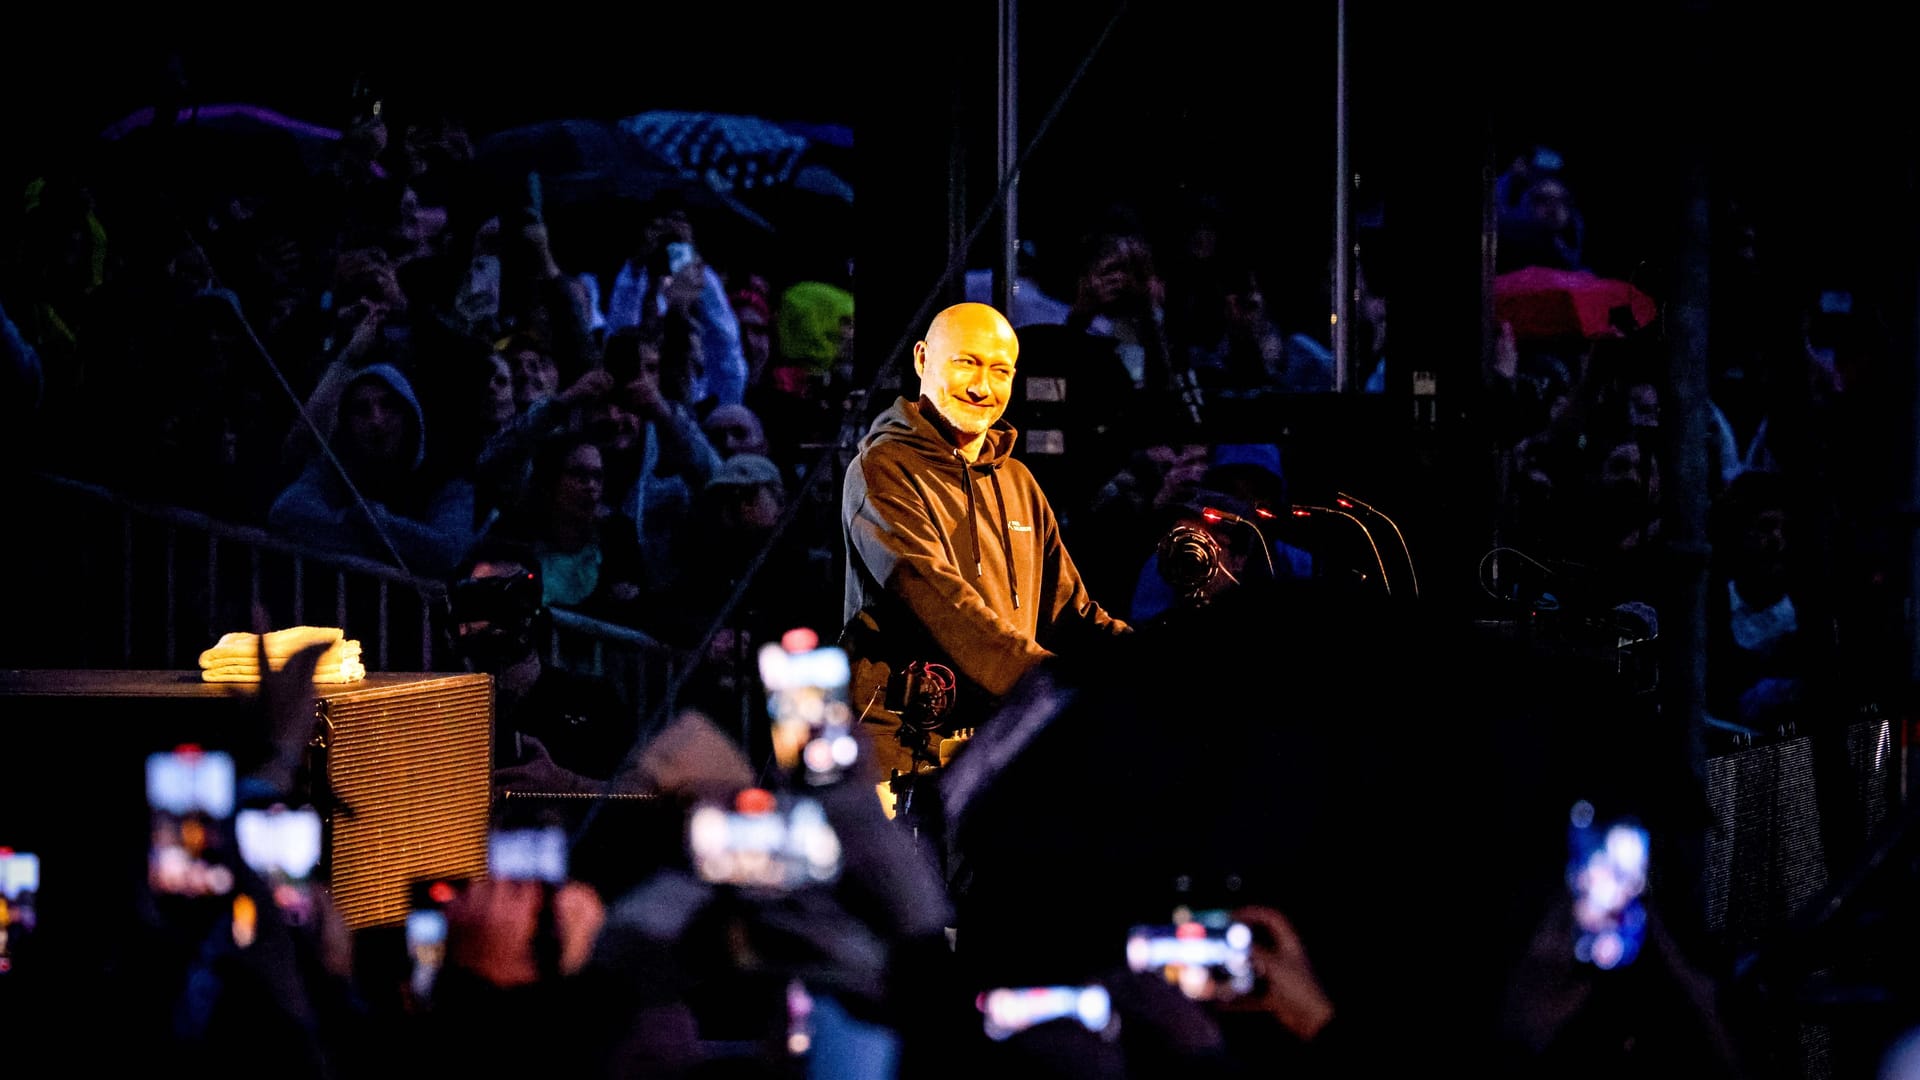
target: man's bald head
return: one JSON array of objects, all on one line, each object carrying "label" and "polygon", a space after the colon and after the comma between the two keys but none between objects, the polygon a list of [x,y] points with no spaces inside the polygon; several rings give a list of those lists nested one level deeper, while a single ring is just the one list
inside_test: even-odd
[{"label": "man's bald head", "polygon": [[958,446],[970,461],[977,455],[983,435],[1003,416],[1011,400],[1013,377],[1019,349],[1018,337],[1008,320],[992,306],[968,301],[944,309],[933,318],[925,339],[914,346],[915,369],[921,378],[921,392],[953,432]]}]

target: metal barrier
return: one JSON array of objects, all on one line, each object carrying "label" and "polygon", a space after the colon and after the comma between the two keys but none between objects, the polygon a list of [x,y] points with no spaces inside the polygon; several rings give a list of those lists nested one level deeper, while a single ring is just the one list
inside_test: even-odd
[{"label": "metal barrier", "polygon": [[[0,662],[9,667],[184,670],[196,667],[198,654],[228,631],[253,629],[256,610],[275,628],[296,625],[336,625],[362,643],[362,661],[370,671],[460,671],[462,665],[446,650],[446,582],[414,577],[378,562],[302,546],[260,528],[235,524],[182,508],[147,505],[91,484],[43,473],[30,475],[20,503],[25,520],[43,527],[15,557],[19,587]],[[673,649],[644,633],[555,608],[542,646],[546,657],[566,668],[608,677],[644,716],[671,684],[681,658]]]}]

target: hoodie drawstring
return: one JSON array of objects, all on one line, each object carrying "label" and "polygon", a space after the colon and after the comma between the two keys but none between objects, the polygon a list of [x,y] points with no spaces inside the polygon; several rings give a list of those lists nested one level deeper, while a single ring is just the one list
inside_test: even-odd
[{"label": "hoodie drawstring", "polygon": [[[1006,523],[1007,519],[1003,492],[998,479],[998,463],[989,465],[989,475],[992,482],[1002,525],[1001,537],[1007,567],[1010,591],[1014,609],[1019,610],[1020,604],[1016,564]],[[976,536],[976,553],[978,548],[978,541]]]},{"label": "hoodie drawstring", "polygon": [[[1007,567],[1010,592],[1014,610],[1020,609],[1017,573],[1013,550],[1005,529],[1006,513],[1003,491],[998,479],[998,462],[985,465],[992,483],[1002,525],[1002,545]],[[969,537],[974,558],[976,578],[985,576],[981,551],[974,489],[971,477],[974,466],[962,460],[962,486],[967,501]]]},{"label": "hoodie drawstring", "polygon": [[977,516],[971,476],[972,466],[955,450],[956,457],[960,458],[962,469],[962,486],[967,502],[969,538],[974,559],[977,579],[985,575],[978,536]]}]

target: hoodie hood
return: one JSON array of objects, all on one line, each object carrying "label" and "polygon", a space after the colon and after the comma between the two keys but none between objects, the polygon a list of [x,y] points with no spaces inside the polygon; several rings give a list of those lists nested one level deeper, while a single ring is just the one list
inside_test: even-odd
[{"label": "hoodie hood", "polygon": [[[860,449],[865,450],[880,442],[897,441],[912,448],[931,463],[956,468],[965,463],[931,403],[923,396],[916,401],[900,398],[875,418],[860,443]],[[1011,455],[1017,439],[1017,431],[1002,418],[985,433],[979,455],[973,464],[976,468],[998,465]]]},{"label": "hoodie hood", "polygon": [[387,385],[407,406],[412,423],[411,428],[412,449],[408,465],[409,470],[419,470],[425,458],[424,414],[417,396],[410,382],[400,370],[387,363],[375,363],[357,371],[343,384],[333,412],[328,438],[336,445],[341,433],[341,412],[354,387],[367,380],[377,380]]}]

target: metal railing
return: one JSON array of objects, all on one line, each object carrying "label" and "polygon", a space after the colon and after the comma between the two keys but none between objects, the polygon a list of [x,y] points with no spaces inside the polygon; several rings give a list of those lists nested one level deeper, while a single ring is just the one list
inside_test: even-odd
[{"label": "metal railing", "polygon": [[[25,577],[2,664],[13,667],[185,670],[197,666],[197,655],[228,631],[253,629],[257,610],[273,628],[297,625],[336,625],[362,643],[362,660],[369,671],[461,671],[461,665],[446,647],[446,582],[413,576],[372,560],[304,547],[260,528],[220,520],[189,509],[145,504],[98,486],[50,474],[31,474],[21,502],[25,524],[15,525],[16,565]],[[644,716],[671,684],[682,660],[674,650],[643,632],[555,608],[546,624],[545,656],[562,667],[608,677]]]}]

